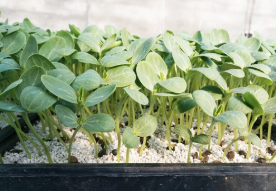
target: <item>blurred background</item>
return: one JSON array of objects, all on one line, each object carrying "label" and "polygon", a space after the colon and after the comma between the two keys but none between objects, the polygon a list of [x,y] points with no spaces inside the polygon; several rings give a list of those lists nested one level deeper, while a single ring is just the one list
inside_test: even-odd
[{"label": "blurred background", "polygon": [[50,29],[53,31],[63,29],[69,30],[68,23],[73,24],[82,30],[90,25],[96,25],[103,29],[105,25],[113,25],[119,30],[125,27],[133,34],[143,37],[149,37],[156,36],[166,30],[171,30],[176,33],[183,31],[189,31],[193,34],[198,30],[205,32],[210,32],[212,28],[222,28],[228,31],[232,42],[240,35],[249,32],[253,33],[255,31],[259,32],[264,39],[276,38],[276,27],[275,23],[276,13],[276,1],[266,0],[233,0],[229,1],[217,0],[210,0],[206,1],[200,0],[28,0],[24,1],[20,0],[2,0],[0,3],[0,9],[2,13],[0,21],[5,21],[8,17],[10,25],[14,22],[22,22],[24,18],[28,18],[36,25],[44,29]]}]

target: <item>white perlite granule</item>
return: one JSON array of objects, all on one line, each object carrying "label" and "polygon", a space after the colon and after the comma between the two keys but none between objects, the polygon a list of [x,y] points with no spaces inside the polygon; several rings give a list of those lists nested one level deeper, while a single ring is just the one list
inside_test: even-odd
[{"label": "white perlite granule", "polygon": [[[166,130],[164,125],[159,125],[155,133],[148,141],[149,148],[145,148],[141,157],[139,155],[138,148],[130,149],[130,154],[129,163],[187,163],[188,146],[181,143],[171,142],[175,146],[172,152],[166,149],[168,146],[168,142],[164,140]],[[72,156],[77,157],[79,163],[117,163],[117,157],[113,155],[111,151],[117,148],[117,136],[115,132],[111,132],[112,143],[108,145],[107,155],[103,155],[103,157],[96,159],[94,156],[95,152],[93,144],[90,144],[88,137],[80,131],[76,135],[76,140],[73,144],[72,149]],[[208,164],[216,160],[226,163],[255,163],[258,158],[266,156],[271,157],[271,154],[267,153],[266,148],[266,139],[261,140],[262,145],[261,149],[254,145],[251,146],[251,155],[249,159],[245,159],[244,156],[235,153],[234,161],[228,161],[227,157],[222,161],[223,149],[232,141],[234,137],[232,133],[227,129],[223,137],[225,144],[223,148],[217,144],[217,135],[218,133],[215,129],[212,135],[211,146],[211,153],[209,156]],[[39,156],[37,150],[33,147],[29,141],[25,141],[27,147],[32,155],[32,159],[28,159],[24,149],[19,142],[13,149],[19,149],[24,151],[18,154],[16,153],[6,152],[3,157],[4,163],[48,163],[46,155]],[[68,155],[63,145],[55,137],[53,141],[45,142],[48,148],[54,163],[67,163],[67,159]],[[192,158],[193,154],[199,151],[201,144],[193,143],[191,150],[191,157],[190,159],[191,163],[200,163],[201,160]],[[40,136],[44,138],[47,137],[48,133],[44,134],[42,128],[41,123],[37,123],[34,127]],[[126,157],[126,148],[123,144],[121,147],[121,163],[125,163]],[[248,145],[243,141],[238,141],[238,146],[239,150],[248,151]],[[37,144],[43,153],[43,148],[35,138],[32,133],[27,133]],[[71,137],[74,132],[73,129],[71,133],[70,128],[64,127],[65,132]],[[123,124],[127,121],[127,117],[123,117]],[[177,139],[177,135],[172,135],[171,139]],[[275,143],[271,141],[271,147],[275,148]],[[100,144],[98,144],[98,152],[102,150]],[[207,151],[208,145],[205,145],[203,151]],[[194,136],[195,132],[197,131],[192,128],[191,131]],[[235,146],[234,143],[230,149],[235,150]],[[194,121],[192,127],[198,125]],[[207,123],[206,128],[210,126],[210,123]],[[121,128],[121,133],[123,132],[124,128]],[[276,162],[275,158],[272,163]],[[105,135],[108,138],[107,132]]]}]

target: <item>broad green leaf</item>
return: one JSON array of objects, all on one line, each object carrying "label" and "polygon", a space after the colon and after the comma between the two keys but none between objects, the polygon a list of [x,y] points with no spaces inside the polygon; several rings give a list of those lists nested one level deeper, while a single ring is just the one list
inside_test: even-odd
[{"label": "broad green leaf", "polygon": [[172,54],[175,64],[182,70],[186,73],[188,69],[192,67],[191,62],[188,56],[180,49],[178,45],[174,45],[176,46],[173,46],[172,50]]},{"label": "broad green leaf", "polygon": [[234,110],[243,112],[245,114],[252,112],[253,109],[245,102],[240,98],[238,97],[233,96],[231,97],[230,98],[228,102],[228,110]]},{"label": "broad green leaf", "polygon": [[95,89],[99,87],[102,81],[102,80],[99,74],[94,70],[90,70],[92,69],[88,70],[82,74],[78,76],[72,84],[72,87],[77,91],[82,87],[83,87],[85,91],[89,91]]},{"label": "broad green leaf", "polygon": [[63,57],[68,56],[74,53],[75,51],[76,53],[76,50],[71,48],[63,48],[55,50],[55,53],[59,54],[58,55]]},{"label": "broad green leaf", "polygon": [[148,99],[144,94],[137,90],[133,89],[124,88],[124,89],[129,96],[135,101],[143,105],[147,105],[149,101],[148,100]]},{"label": "broad green leaf", "polygon": [[253,109],[254,116],[255,115],[263,115],[264,113],[264,111],[261,105],[258,100],[255,96],[255,95],[249,92],[245,92],[243,95],[243,97],[246,103],[252,107]]},{"label": "broad green leaf", "polygon": [[210,116],[213,116],[213,114],[216,110],[216,104],[214,98],[207,92],[203,90],[197,90],[192,93],[192,95],[193,97],[196,102],[205,113]]},{"label": "broad green leaf", "polygon": [[156,76],[156,71],[154,69],[151,65],[151,64],[145,61],[140,61],[142,62],[139,62],[136,69],[137,75],[139,79],[145,88],[150,89],[148,90],[153,91],[156,84],[160,81],[157,75]]},{"label": "broad green leaf", "polygon": [[139,144],[140,142],[138,137],[134,134],[132,129],[130,127],[126,127],[125,131],[124,129],[123,138],[123,144],[128,148],[136,148]]},{"label": "broad green leaf", "polygon": [[162,72],[165,77],[166,77],[168,73],[168,69],[166,64],[160,55],[154,52],[152,52],[147,55],[146,60],[149,64],[150,62],[151,67],[154,69],[156,74],[160,76],[161,72]]},{"label": "broad green leaf", "polygon": [[32,34],[32,36],[34,36],[37,42],[37,44],[41,44],[45,42],[51,38],[51,37],[43,35],[36,34]]},{"label": "broad green leaf", "polygon": [[45,74],[45,72],[42,68],[37,66],[33,66],[25,71],[20,77],[23,81],[17,86],[16,91],[16,95],[19,100],[22,91],[25,87],[30,86],[36,86],[41,87],[43,86],[41,82],[41,76]]},{"label": "broad green leaf", "polygon": [[107,67],[112,67],[122,65],[128,65],[132,64],[122,58],[114,55],[111,56],[104,56],[101,60],[100,62],[102,66]]},{"label": "broad green leaf", "polygon": [[129,51],[124,51],[120,52],[113,55],[124,59],[125,60],[129,60],[131,57],[132,59],[133,53]]},{"label": "broad green leaf", "polygon": [[199,68],[193,68],[188,71],[188,72],[191,76],[194,72],[198,72],[203,74],[208,78],[211,80],[215,80],[216,78],[216,76],[215,71],[209,68],[201,67],[197,67]]},{"label": "broad green leaf", "polygon": [[224,94],[222,90],[218,87],[216,86],[208,85],[201,88],[201,90],[203,90],[209,93],[214,99],[215,100],[221,100],[223,98]]},{"label": "broad green leaf", "polygon": [[65,126],[69,127],[74,128],[78,127],[78,121],[77,123],[78,119],[77,116],[68,108],[62,105],[56,105],[55,108],[56,113],[58,118]]},{"label": "broad green leaf", "polygon": [[174,129],[175,134],[176,134],[184,138],[184,140],[185,140],[189,141],[192,137],[192,134],[189,128],[188,128],[183,125],[176,125]]},{"label": "broad green leaf", "polygon": [[57,62],[52,62],[52,63],[55,67],[57,69],[64,69],[69,70],[69,68],[65,65],[61,63]]},{"label": "broad green leaf", "polygon": [[159,84],[163,87],[171,92],[177,93],[181,93],[185,91],[186,87],[186,83],[184,79],[179,77],[174,77],[167,79],[163,81],[160,81]]},{"label": "broad green leaf", "polygon": [[65,40],[65,44],[64,48],[74,49],[75,45],[74,41],[72,37],[69,32],[65,31],[66,30],[62,30],[57,32],[57,36],[61,37]]},{"label": "broad green leaf", "polygon": [[269,74],[271,72],[271,68],[268,66],[264,64],[256,64],[248,66],[248,68],[251,68],[259,70],[264,73],[267,74]]},{"label": "broad green leaf", "polygon": [[31,21],[27,18],[26,17],[23,21],[23,23],[22,23],[25,29],[28,31],[34,30],[36,27],[32,22],[31,24]]},{"label": "broad green leaf", "polygon": [[34,66],[38,66],[42,68],[43,68],[46,73],[50,71],[51,70],[55,69],[55,66],[45,57],[39,54],[34,54],[30,56],[27,60],[25,65],[25,69],[26,69],[30,68]]},{"label": "broad green leaf", "polygon": [[12,103],[1,101],[0,102],[0,111],[7,112],[26,112],[26,110],[20,106]]},{"label": "broad green leaf", "polygon": [[226,124],[232,127],[233,128],[238,128],[236,129],[245,128],[247,125],[247,118],[243,112],[239,111],[227,111],[218,116],[214,117],[215,120],[222,123]]},{"label": "broad green leaf", "polygon": [[102,36],[104,33],[101,29],[97,28],[99,27],[95,25],[90,25],[92,26],[88,26],[88,27],[84,29],[82,33],[85,33],[98,34]]},{"label": "broad green leaf", "polygon": [[154,117],[150,115],[145,115],[141,117],[134,122],[133,129],[134,134],[141,137],[145,137],[149,136],[153,134],[157,127],[157,119]]},{"label": "broad green leaf", "polygon": [[155,42],[155,38],[150,38],[148,39],[141,44],[139,44],[139,45],[135,50],[133,54],[132,63],[135,65],[139,62],[146,56],[153,46]]},{"label": "broad green leaf", "polygon": [[137,49],[148,39],[144,38],[140,38],[135,40],[130,44],[129,49],[129,51],[133,52],[133,53],[137,51]]},{"label": "broad green leaf", "polygon": [[107,25],[104,27],[106,35],[105,33],[105,35],[111,36],[112,35],[116,33],[118,33],[118,31],[114,26],[110,25]]},{"label": "broad green leaf", "polygon": [[43,75],[41,78],[41,80],[45,87],[52,93],[58,97],[72,103],[77,103],[77,95],[75,91],[71,86],[64,82],[54,77],[47,75]]},{"label": "broad green leaf", "polygon": [[107,98],[115,91],[116,87],[115,83],[110,85],[99,88],[95,91],[90,94],[86,99],[85,104],[84,102],[84,106],[89,107],[97,104],[103,101]]},{"label": "broad green leaf", "polygon": [[250,52],[246,49],[239,49],[234,52],[239,55],[242,59],[245,65],[246,66],[250,66],[252,62],[252,58]]},{"label": "broad green leaf", "polygon": [[53,105],[54,108],[56,105],[60,105],[64,106],[68,108],[74,113],[76,113],[77,107],[77,105],[73,103],[71,103],[67,101],[60,99],[56,101]]},{"label": "broad green leaf", "polygon": [[20,97],[20,101],[22,105],[22,107],[28,111],[29,112],[33,112],[35,113],[43,111],[49,108],[50,107],[57,101],[56,98],[42,89],[38,87],[34,86],[29,86],[25,88],[24,88],[22,92]]},{"label": "broad green leaf", "polygon": [[246,133],[248,134],[244,135],[245,138],[250,141],[255,145],[259,147],[261,147],[261,141],[259,137],[253,133]]},{"label": "broad green leaf", "polygon": [[244,62],[243,58],[238,54],[234,52],[232,52],[228,53],[228,54],[234,62],[234,66],[235,65],[241,68],[241,69],[245,67],[246,65]]},{"label": "broad green leaf", "polygon": [[2,46],[1,51],[2,52],[6,54],[10,54],[9,55],[17,53],[24,45],[26,42],[26,37],[23,32],[17,31],[16,31],[2,38],[1,40],[3,44],[3,48]]},{"label": "broad green leaf", "polygon": [[264,84],[267,85],[271,85],[273,82],[271,78],[267,75],[262,72],[261,72],[257,70],[248,68],[248,72],[256,76],[258,79],[260,85]]},{"label": "broad green leaf", "polygon": [[117,87],[124,87],[129,85],[135,82],[136,76],[132,69],[126,66],[118,66],[120,67],[113,68],[107,71],[106,74],[107,75],[105,79],[103,80],[105,80],[107,84],[116,84]]},{"label": "broad green leaf", "polygon": [[62,56],[59,55],[54,51],[66,47],[66,43],[64,39],[64,38],[56,36],[57,37],[53,37],[43,44],[39,50],[39,54],[40,54],[45,57],[51,61],[58,61],[60,60]]},{"label": "broad green leaf", "polygon": [[260,49],[261,43],[259,39],[255,37],[250,37],[252,38],[247,39],[244,43],[243,45],[249,49],[250,51],[254,52],[258,51],[259,47]]},{"label": "broad green leaf", "polygon": [[69,24],[69,27],[72,33],[77,37],[80,35],[80,29],[77,27],[73,25]]},{"label": "broad green leaf", "polygon": [[254,94],[254,90],[248,87],[237,87],[239,88],[234,88],[229,91],[229,93],[235,93],[244,94],[245,92],[249,92],[253,94]]},{"label": "broad green leaf", "polygon": [[262,104],[266,102],[268,100],[269,96],[266,90],[263,88],[257,85],[248,85],[250,86],[246,86],[254,91],[255,98],[256,97],[260,104]]},{"label": "broad green leaf", "polygon": [[178,114],[183,113],[187,111],[188,111],[193,108],[197,105],[196,101],[192,98],[187,96],[187,97],[178,98],[173,100],[171,108],[174,112]]},{"label": "broad green leaf", "polygon": [[173,38],[175,41],[185,53],[189,56],[190,56],[193,54],[193,50],[190,46],[188,41],[187,43],[187,41],[182,39],[181,37],[177,36],[173,36]]},{"label": "broad green leaf", "polygon": [[112,48],[111,50],[105,53],[105,56],[110,56],[123,51],[127,48],[124,46],[120,46],[118,47]]},{"label": "broad green leaf", "polygon": [[262,105],[263,111],[264,109],[265,114],[269,114],[276,113],[276,97],[274,97],[269,99]]},{"label": "broad green leaf", "polygon": [[[83,33],[82,34],[78,36],[78,40],[86,46],[88,47],[88,51],[89,50],[91,49],[94,52],[100,52],[100,38],[97,34]],[[80,47],[82,51],[83,51],[83,48]],[[80,46],[79,42],[78,45]]]},{"label": "broad green leaf", "polygon": [[111,49],[113,47],[113,43],[116,41],[117,35],[118,34],[114,34],[108,38],[102,45],[101,48],[101,52]]},{"label": "broad green leaf", "polygon": [[55,69],[50,71],[46,74],[48,75],[56,78],[68,84],[69,85],[73,82],[75,78],[75,74],[69,70],[67,69]]},{"label": "broad green leaf", "polygon": [[219,61],[221,61],[221,55],[214,53],[204,53],[200,54],[196,56],[193,57],[206,57]]},{"label": "broad green leaf", "polygon": [[168,51],[172,52],[173,47],[175,44],[174,38],[173,37],[174,35],[172,31],[167,30],[163,35],[163,41],[165,46]]},{"label": "broad green leaf", "polygon": [[262,52],[251,52],[251,56],[257,61],[265,60],[269,58],[270,57],[266,54]]},{"label": "broad green leaf", "polygon": [[0,61],[1,61],[5,58],[9,58],[11,56],[4,53],[0,52]]},{"label": "broad green leaf", "polygon": [[0,99],[1,98],[5,97],[6,98],[5,96],[7,96],[9,92],[19,85],[21,82],[22,84],[22,81],[24,80],[20,79],[16,81],[15,81],[8,86],[0,95]]},{"label": "broad green leaf", "polygon": [[5,72],[3,71],[14,70],[20,70],[20,68],[18,64],[12,59],[3,59],[0,63],[0,73]]},{"label": "broad green leaf", "polygon": [[239,44],[233,43],[227,43],[223,45],[218,48],[223,52],[227,54],[231,52],[235,52],[234,51],[242,48],[242,49],[245,47]]},{"label": "broad green leaf", "polygon": [[[236,77],[239,78],[243,78],[245,75],[244,71],[240,69],[228,69],[230,70],[226,70],[221,73],[226,73]],[[224,74],[224,75],[228,76],[225,74]]]},{"label": "broad green leaf", "polygon": [[77,52],[73,54],[72,57],[73,59],[77,59],[79,62],[92,64],[99,65],[100,65],[96,58],[93,56],[85,52]]},{"label": "broad green leaf", "polygon": [[200,134],[198,135],[197,135],[191,138],[191,140],[192,142],[201,144],[205,145],[209,144],[210,141],[208,136],[204,134]]},{"label": "broad green leaf", "polygon": [[269,75],[269,76],[274,83],[276,80],[276,72],[271,72]]},{"label": "broad green leaf", "polygon": [[94,114],[90,116],[86,119],[85,120],[82,125],[84,126],[82,127],[88,131],[93,132],[109,132],[113,131],[115,127],[115,123],[113,119],[113,118],[106,114],[102,113],[97,113],[99,114]]},{"label": "broad green leaf", "polygon": [[222,29],[214,29],[216,28],[212,29],[211,33],[210,34],[210,42],[214,45],[220,44],[223,43],[228,43],[230,42],[230,38],[228,32],[226,30]]},{"label": "broad green leaf", "polygon": [[33,54],[39,53],[38,52],[38,47],[37,42],[34,36],[30,35],[24,48],[22,53],[20,57],[20,63],[21,67],[25,68],[25,64],[28,58]]},{"label": "broad green leaf", "polygon": [[123,28],[121,32],[121,35],[123,44],[126,48],[128,51],[129,47],[130,43],[129,44],[129,39],[128,35],[129,35],[127,30],[125,29],[127,28]]},{"label": "broad green leaf", "polygon": [[221,76],[219,72],[215,71],[214,70],[215,80],[219,85],[222,89],[227,90],[228,87],[226,82],[222,76]]}]

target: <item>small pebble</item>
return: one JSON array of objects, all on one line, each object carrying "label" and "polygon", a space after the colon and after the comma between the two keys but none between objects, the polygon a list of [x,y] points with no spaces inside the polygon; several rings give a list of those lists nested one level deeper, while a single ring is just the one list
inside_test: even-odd
[{"label": "small pebble", "polygon": [[193,159],[197,159],[198,157],[198,152],[195,152],[193,156]]},{"label": "small pebble", "polygon": [[117,154],[117,149],[113,149],[112,152],[112,153],[115,157]]},{"label": "small pebble", "polygon": [[213,163],[220,163],[222,162],[218,160],[214,160]]},{"label": "small pebble", "polygon": [[220,144],[221,148],[222,147],[225,145],[225,141],[223,139]]},{"label": "small pebble", "polygon": [[243,137],[239,140],[244,141],[246,139]]},{"label": "small pebble", "polygon": [[206,156],[202,159],[202,163],[207,163],[209,159],[209,158],[210,157]]},{"label": "small pebble", "polygon": [[273,155],[276,150],[272,147],[268,147],[267,150],[269,154]]},{"label": "small pebble", "polygon": [[107,154],[105,149],[103,149],[98,153],[98,157],[102,157],[102,156]]},{"label": "small pebble", "polygon": [[266,160],[263,158],[258,158],[257,161],[259,163],[266,163]]},{"label": "small pebble", "polygon": [[241,150],[237,153],[240,155],[243,155],[244,157],[245,159],[247,154],[245,151]]},{"label": "small pebble", "polygon": [[71,156],[70,163],[78,163],[78,159],[74,156]]},{"label": "small pebble", "polygon": [[234,151],[230,151],[227,153],[227,157],[229,161],[232,161],[235,157],[235,152]]},{"label": "small pebble", "polygon": [[18,153],[18,154],[24,151],[19,149],[18,149],[14,149],[9,152],[14,153]]},{"label": "small pebble", "polygon": [[206,151],[202,153],[202,157],[204,157],[210,155],[212,153],[210,151]]}]

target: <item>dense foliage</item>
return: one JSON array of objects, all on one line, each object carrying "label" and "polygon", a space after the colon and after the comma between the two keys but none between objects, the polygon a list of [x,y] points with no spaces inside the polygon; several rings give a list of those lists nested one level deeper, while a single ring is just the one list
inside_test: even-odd
[{"label": "dense foliage", "polygon": [[[269,120],[269,128],[266,145],[270,144],[272,120],[276,110],[275,84],[276,78],[276,40],[263,40],[258,33],[254,33],[254,37],[248,38],[241,36],[232,44],[226,30],[220,29],[213,29],[209,34],[198,31],[193,35],[183,32],[176,34],[168,30],[156,37],[148,38],[141,38],[130,33],[126,29],[118,30],[114,27],[109,25],[102,30],[93,24],[82,31],[74,25],[69,25],[70,31],[64,30],[55,32],[44,30],[31,23],[29,19],[24,19],[22,23],[16,23],[9,25],[7,21],[0,24],[0,110],[7,113],[7,118],[0,114],[1,118],[14,127],[21,143],[30,159],[31,155],[24,143],[25,138],[31,141],[40,154],[44,154],[34,141],[23,132],[13,112],[20,112],[32,132],[43,147],[49,163],[53,162],[43,139],[36,132],[28,118],[28,112],[38,113],[42,123],[44,131],[49,128],[48,139],[52,139],[55,135],[68,151],[68,162],[70,162],[71,147],[76,133],[80,130],[84,132],[95,147],[97,158],[97,145],[94,137],[100,137],[104,142],[106,148],[112,140],[108,133],[115,130],[118,137],[117,159],[120,163],[120,148],[122,143],[128,148],[127,157],[128,162],[129,149],[137,147],[139,143],[139,137],[143,137],[143,144],[140,150],[141,155],[146,142],[146,137],[152,135],[159,124],[166,124],[166,139],[171,150],[171,133],[179,135],[179,143],[183,138],[186,144],[198,143],[202,145],[199,154],[200,159],[203,145],[208,145],[210,151],[210,139],[216,123],[218,134],[219,145],[228,124],[234,131],[235,138],[231,144],[236,143],[237,152],[237,140],[244,137],[248,143],[249,150],[246,157],[250,157],[251,142],[260,147],[260,140],[256,133],[260,132],[260,138],[263,138],[263,125]],[[128,126],[121,137],[119,126],[125,113],[128,115]],[[70,140],[69,146],[64,142],[69,139],[61,124],[76,130]],[[260,115],[263,121],[256,130],[252,130],[253,124]],[[193,136],[190,130],[195,119],[197,120],[197,135]],[[212,120],[211,125],[205,133],[206,123]],[[176,125],[172,133],[171,125],[174,120]],[[57,115],[58,121],[53,117]]]}]

